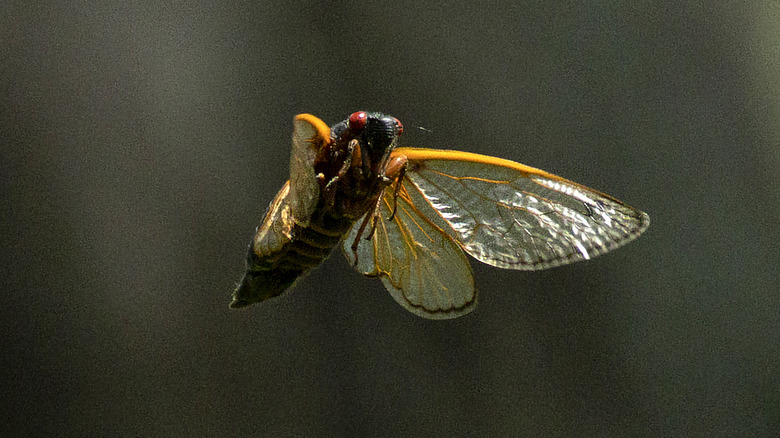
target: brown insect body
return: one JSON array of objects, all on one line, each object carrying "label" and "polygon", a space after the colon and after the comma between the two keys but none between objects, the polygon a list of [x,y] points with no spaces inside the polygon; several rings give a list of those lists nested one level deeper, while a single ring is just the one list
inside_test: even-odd
[{"label": "brown insect body", "polygon": [[279,192],[269,208],[249,247],[246,272],[233,294],[232,308],[239,308],[280,295],[309,269],[320,264],[332,251],[358,219],[375,210],[380,195],[398,173],[398,166],[392,166],[392,175],[387,175],[390,155],[402,130],[401,124],[395,118],[375,113],[358,112],[330,129],[318,119],[306,114],[297,116],[294,123],[293,146],[291,157],[291,178]]}]

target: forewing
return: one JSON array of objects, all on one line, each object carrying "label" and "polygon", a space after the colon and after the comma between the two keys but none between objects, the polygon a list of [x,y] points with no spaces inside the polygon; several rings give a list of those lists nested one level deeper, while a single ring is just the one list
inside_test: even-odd
[{"label": "forewing", "polygon": [[300,114],[294,120],[290,166],[290,197],[292,213],[298,223],[306,225],[317,204],[320,193],[320,186],[315,172],[314,165],[318,155],[326,146],[330,140],[330,129],[319,119],[308,114]]},{"label": "forewing", "polygon": [[379,207],[380,215],[377,219],[375,231],[370,240],[366,239],[372,225],[367,226],[357,248],[358,261],[356,266],[351,247],[358,233],[361,220],[356,223],[343,243],[343,249],[348,261],[363,275],[380,277],[393,298],[406,309],[419,316],[431,319],[449,319],[464,315],[474,309],[477,298],[470,265],[464,253],[448,234],[428,220],[412,203],[407,193],[402,191],[397,200],[397,208],[394,218],[390,220],[393,201],[393,190],[388,186]]},{"label": "forewing", "polygon": [[294,225],[293,221],[290,215],[290,181],[287,181],[278,193],[270,205],[262,223],[258,228],[253,241],[253,247],[256,254],[261,257],[269,256],[276,253],[292,239],[291,231]]},{"label": "forewing", "polygon": [[406,184],[406,189],[424,198],[436,213],[430,220],[452,236],[468,254],[485,263],[506,269],[537,270],[590,258],[619,247],[640,235],[649,225],[648,215],[607,195],[540,170],[506,160],[463,152],[406,148],[399,148],[392,154],[396,156],[405,155],[409,161],[406,175],[412,184]]}]

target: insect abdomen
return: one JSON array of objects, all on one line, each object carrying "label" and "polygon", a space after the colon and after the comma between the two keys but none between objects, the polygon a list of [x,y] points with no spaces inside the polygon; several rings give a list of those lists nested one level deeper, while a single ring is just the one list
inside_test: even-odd
[{"label": "insect abdomen", "polygon": [[336,219],[326,216],[305,225],[297,224],[287,215],[289,211],[284,194],[280,192],[281,198],[273,202],[264,222],[250,245],[247,261],[247,270],[239,285],[234,292],[230,308],[238,308],[281,295],[287,289],[307,270],[320,264],[327,258],[354,221],[347,218]]}]

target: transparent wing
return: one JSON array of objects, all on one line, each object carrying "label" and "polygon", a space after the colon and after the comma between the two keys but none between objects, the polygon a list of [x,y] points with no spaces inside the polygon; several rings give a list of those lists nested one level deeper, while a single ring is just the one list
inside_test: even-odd
[{"label": "transparent wing", "polygon": [[319,119],[308,114],[302,114],[295,117],[294,122],[290,163],[290,195],[291,207],[293,215],[299,223],[306,225],[317,204],[320,193],[320,187],[314,169],[315,160],[320,152],[330,140],[330,129]]},{"label": "transparent wing", "polygon": [[434,212],[429,218],[431,222],[451,235],[466,252],[482,262],[505,269],[537,270],[591,258],[616,248],[638,237],[649,225],[648,215],[607,195],[537,169],[506,160],[464,152],[406,148],[397,148],[392,156],[405,155],[408,160],[407,177],[412,184],[404,184],[411,198],[421,198],[413,204],[419,207],[424,200]]},{"label": "transparent wing", "polygon": [[[432,319],[448,319],[458,317],[470,312],[475,308],[477,298],[470,265],[464,253],[447,233],[433,224],[416,208],[405,189],[398,196],[396,213],[392,220],[388,220],[392,213],[393,190],[388,186],[381,201],[374,234],[370,240],[366,239],[371,226],[367,226],[357,248],[358,261],[355,268],[365,275],[379,277],[395,300],[410,312],[422,317]],[[354,256],[351,247],[361,226],[358,220],[343,243],[343,250],[348,261],[355,266]]]}]

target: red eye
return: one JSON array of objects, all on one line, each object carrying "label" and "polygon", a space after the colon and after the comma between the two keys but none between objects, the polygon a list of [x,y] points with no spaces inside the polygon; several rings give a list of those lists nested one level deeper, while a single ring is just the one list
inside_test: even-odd
[{"label": "red eye", "polygon": [[360,111],[354,113],[350,115],[349,120],[349,126],[351,130],[355,133],[359,132],[363,130],[366,124],[367,120],[367,115],[365,111]]},{"label": "red eye", "polygon": [[395,135],[401,135],[403,132],[403,126],[402,124],[399,120],[395,119],[397,127],[397,134]]}]

